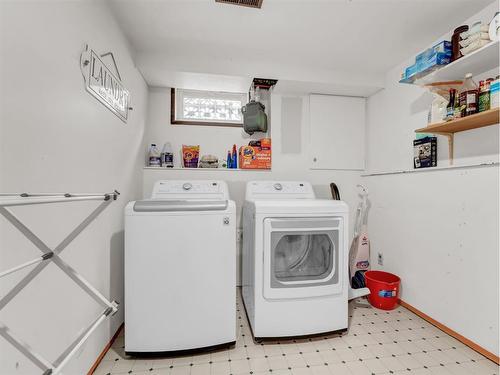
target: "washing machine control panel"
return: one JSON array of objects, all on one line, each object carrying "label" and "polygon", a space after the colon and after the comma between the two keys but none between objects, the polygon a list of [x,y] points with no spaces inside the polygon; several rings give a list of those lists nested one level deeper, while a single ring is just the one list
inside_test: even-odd
[{"label": "washing machine control panel", "polygon": [[167,181],[158,181],[153,188],[152,199],[198,199],[221,200],[228,200],[229,196],[226,183],[222,181],[200,180],[193,181],[193,180],[186,181],[180,180],[169,180]]},{"label": "washing machine control panel", "polygon": [[247,184],[246,195],[246,199],[302,199],[314,199],[315,197],[311,184],[307,182],[283,181],[252,181]]}]

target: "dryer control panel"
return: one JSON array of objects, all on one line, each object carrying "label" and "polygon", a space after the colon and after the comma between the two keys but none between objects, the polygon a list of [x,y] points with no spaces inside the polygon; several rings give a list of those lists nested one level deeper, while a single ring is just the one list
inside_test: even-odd
[{"label": "dryer control panel", "polygon": [[208,180],[162,180],[155,183],[152,194],[152,199],[183,200],[229,200],[229,194],[227,185],[224,181]]},{"label": "dryer control panel", "polygon": [[246,192],[246,200],[271,199],[315,199],[315,195],[311,185],[309,182],[297,181],[251,181],[247,183]]}]

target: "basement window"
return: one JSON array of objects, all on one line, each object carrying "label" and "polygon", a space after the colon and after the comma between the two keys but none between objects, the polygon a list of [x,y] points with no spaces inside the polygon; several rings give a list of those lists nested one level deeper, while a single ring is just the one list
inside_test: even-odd
[{"label": "basement window", "polygon": [[178,89],[171,88],[171,124],[196,125],[229,126],[238,127],[242,127],[243,123],[243,117],[240,109],[248,102],[248,94],[244,93],[236,93]]}]

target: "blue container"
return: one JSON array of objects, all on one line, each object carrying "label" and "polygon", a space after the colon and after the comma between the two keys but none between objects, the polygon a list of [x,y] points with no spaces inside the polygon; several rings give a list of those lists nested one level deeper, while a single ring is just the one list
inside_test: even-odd
[{"label": "blue container", "polygon": [[432,47],[427,49],[416,56],[415,60],[417,64],[421,63],[425,63],[425,61],[431,58],[434,54],[439,53],[446,55],[450,57],[451,57],[452,53],[452,46],[451,42],[447,41],[442,41]]},{"label": "blue container", "polygon": [[436,46],[431,47],[431,50],[436,53],[449,53],[451,56],[452,48],[452,43],[449,41],[444,40],[435,45]]},{"label": "blue container", "polygon": [[418,64],[414,64],[406,68],[404,77],[405,79],[410,78],[414,75],[418,73],[419,71],[418,67],[419,68]]},{"label": "blue container", "polygon": [[433,53],[430,55],[423,61],[422,66],[420,71],[422,71],[433,68],[437,66],[445,65],[450,63],[451,61],[451,55],[449,55],[445,53]]}]

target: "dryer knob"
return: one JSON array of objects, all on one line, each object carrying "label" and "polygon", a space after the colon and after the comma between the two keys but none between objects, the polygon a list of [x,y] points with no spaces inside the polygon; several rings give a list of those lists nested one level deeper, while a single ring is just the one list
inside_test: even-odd
[{"label": "dryer knob", "polygon": [[275,191],[276,190],[281,191],[283,188],[281,184],[279,183],[278,183],[274,184]]},{"label": "dryer knob", "polygon": [[183,187],[184,190],[190,190],[192,188],[192,184],[190,183],[184,183],[182,187]]}]

